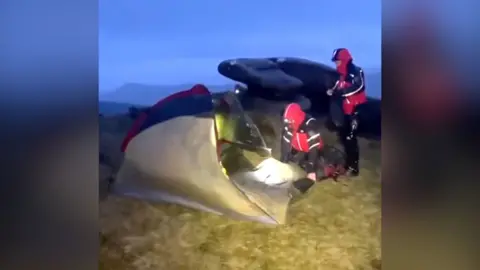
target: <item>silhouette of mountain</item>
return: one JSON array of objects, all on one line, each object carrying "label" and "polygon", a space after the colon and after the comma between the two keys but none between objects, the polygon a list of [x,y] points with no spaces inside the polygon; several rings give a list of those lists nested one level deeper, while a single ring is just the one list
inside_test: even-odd
[{"label": "silhouette of mountain", "polygon": [[[113,91],[101,94],[100,97],[99,112],[104,115],[111,115],[127,113],[130,107],[134,106],[137,107],[149,106],[155,103],[159,100],[173,93],[191,88],[192,84],[166,85],[151,85],[136,83],[128,83]],[[360,131],[366,137],[381,138],[381,99],[371,97],[366,105],[362,107]],[[279,113],[287,101],[280,102],[276,101],[261,100],[260,102],[254,102],[254,108],[246,107],[249,110],[271,111],[275,113]],[[376,96],[381,95],[381,73],[371,73],[366,75],[367,87],[367,93],[372,93]],[[327,96],[322,93],[317,100],[313,101],[312,108],[318,117],[327,115],[329,106],[329,100]],[[232,84],[216,85],[209,85],[208,87],[212,92],[217,93],[232,89],[233,83]],[[252,102],[249,99],[247,103]]]},{"label": "silhouette of mountain", "polygon": [[[99,97],[100,101],[105,101],[119,103],[125,103],[141,105],[151,105],[163,98],[169,95],[184,90],[189,89],[195,84],[163,85],[152,85],[136,83],[128,83],[110,92],[101,93]],[[232,89],[233,83],[232,84],[216,85],[207,85],[211,92],[221,92]]]},{"label": "silhouette of mountain", "polygon": [[[370,98],[368,103],[362,107],[360,117],[359,136],[374,140],[379,140],[381,137],[381,100]],[[141,111],[148,108],[153,103],[166,96],[161,94],[160,97],[151,102],[141,104],[137,103],[135,104],[122,102],[102,101],[99,102],[99,113],[105,116],[109,116],[127,114],[132,114],[132,109],[137,109],[134,111]],[[280,117],[281,111],[288,102],[287,100],[282,102],[267,100],[259,98],[253,98],[247,97],[242,99],[245,110],[250,112],[255,111],[262,114],[272,114]],[[330,130],[334,130],[335,128],[328,118],[328,107],[323,110],[312,113],[316,117],[323,119]],[[223,94],[220,91],[214,96]]]},{"label": "silhouette of mountain", "polygon": [[99,104],[99,113],[105,116],[110,116],[127,113],[130,107],[135,106],[139,106],[134,104],[126,103],[121,103],[106,101],[100,101]]},{"label": "silhouette of mountain", "polygon": [[377,99],[381,97],[382,87],[382,76],[381,72],[375,72],[369,73],[367,72],[365,76],[366,86],[367,96],[374,98],[372,99]]},{"label": "silhouette of mountain", "polygon": [[[152,85],[137,83],[127,83],[112,91],[100,93],[99,101],[106,101],[118,103],[142,105],[150,105],[156,102],[160,99],[176,92],[191,88],[193,84],[163,85]],[[372,101],[381,96],[381,73],[379,72],[366,73],[367,94],[372,97]],[[234,82],[230,84],[212,85],[206,86],[213,92],[223,92],[232,89]]]}]

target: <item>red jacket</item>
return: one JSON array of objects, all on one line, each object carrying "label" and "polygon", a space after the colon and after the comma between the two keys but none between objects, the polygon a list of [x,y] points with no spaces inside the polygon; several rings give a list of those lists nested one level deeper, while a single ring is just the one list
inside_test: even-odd
[{"label": "red jacket", "polygon": [[284,129],[282,137],[283,144],[285,144],[285,149],[292,148],[299,152],[308,152],[314,149],[321,149],[323,146],[323,142],[321,138],[315,118],[311,117],[304,112],[298,104],[292,103],[286,107],[283,118],[284,120]]}]

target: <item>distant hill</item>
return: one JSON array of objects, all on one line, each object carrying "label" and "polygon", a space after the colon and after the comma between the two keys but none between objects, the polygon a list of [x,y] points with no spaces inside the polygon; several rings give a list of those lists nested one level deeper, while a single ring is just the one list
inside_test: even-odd
[{"label": "distant hill", "polygon": [[380,72],[376,72],[374,73],[366,73],[365,77],[366,83],[366,87],[367,95],[371,97],[373,97],[377,99],[381,97],[382,87],[382,76]]},{"label": "distant hill", "polygon": [[[152,105],[164,97],[179,91],[186,90],[192,87],[194,84],[186,84],[169,86],[163,85],[151,85],[136,83],[128,83],[113,91],[100,94],[99,99],[99,113],[105,116],[109,116],[127,113],[129,108],[133,106],[139,107]],[[219,85],[207,86],[213,92],[223,92],[232,88],[233,84],[231,85]]]},{"label": "distant hill", "polygon": [[[100,101],[105,101],[119,103],[124,103],[140,105],[152,105],[162,98],[179,91],[186,90],[192,87],[194,84],[165,85],[152,85],[136,83],[127,83],[113,91],[104,93],[101,93],[99,97]],[[233,82],[232,84],[218,85],[208,85],[209,90],[213,92],[222,92],[231,89],[233,86]]]},{"label": "distant hill", "polygon": [[[101,93],[98,100],[124,104],[151,105],[158,101],[160,99],[173,93],[191,88],[195,84],[163,85],[152,85],[137,83],[127,83],[112,91]],[[381,95],[381,73],[378,72],[374,73],[366,73],[367,95],[377,98]],[[215,92],[223,92],[232,89],[234,82],[230,84],[216,85],[207,85],[210,91]],[[112,105],[110,106],[119,107],[116,105]]]},{"label": "distant hill", "polygon": [[[189,89],[195,84],[163,85],[152,85],[136,83],[127,83],[113,91],[100,94],[100,106],[99,112],[106,116],[127,113],[129,108],[133,106],[139,107],[152,105],[161,99],[169,95],[184,90]],[[381,72],[366,72],[367,93],[370,97],[367,105],[363,107],[362,113],[363,121],[362,128],[366,130],[373,135],[377,137],[381,137],[381,99],[379,99],[382,91],[381,76]],[[318,113],[324,115],[328,113],[329,103],[328,99],[320,99],[314,102],[319,108],[313,109]],[[230,84],[216,85],[207,85],[211,92],[218,93],[233,89],[234,82]],[[264,107],[262,104],[256,108]],[[324,95],[325,98],[328,96]]]},{"label": "distant hill", "polygon": [[[139,107],[152,105],[161,99],[173,93],[191,88],[193,84],[186,84],[169,86],[163,85],[151,85],[135,83],[128,83],[111,92],[104,93],[100,95],[99,109],[99,113],[108,116],[127,113],[131,106]],[[379,137],[381,133],[381,99],[375,98],[369,98],[368,105],[363,107],[362,117],[369,120],[363,120],[362,127],[374,136]],[[376,96],[381,95],[381,73],[371,73],[367,75],[367,93]],[[207,87],[213,92],[220,93],[232,88],[233,84],[221,85],[208,85]],[[321,106],[321,110],[316,111],[323,115],[328,112],[328,105]],[[267,106],[265,104],[261,105],[256,105],[257,108]],[[268,107],[274,106],[269,103]]]},{"label": "distant hill", "polygon": [[129,108],[132,106],[138,106],[133,104],[127,103],[121,103],[105,101],[100,101],[99,104],[99,113],[105,116],[110,116],[127,113]]}]

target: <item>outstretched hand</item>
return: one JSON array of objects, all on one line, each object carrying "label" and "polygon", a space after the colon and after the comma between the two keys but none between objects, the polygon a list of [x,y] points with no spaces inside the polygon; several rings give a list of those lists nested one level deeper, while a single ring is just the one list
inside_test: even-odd
[{"label": "outstretched hand", "polygon": [[333,91],[335,90],[332,89],[328,89],[326,92],[326,93],[328,96],[332,96],[333,95]]}]

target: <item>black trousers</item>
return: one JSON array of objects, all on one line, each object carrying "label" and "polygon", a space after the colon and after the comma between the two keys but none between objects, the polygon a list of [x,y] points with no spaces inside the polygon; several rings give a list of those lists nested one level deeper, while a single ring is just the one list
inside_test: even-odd
[{"label": "black trousers", "polygon": [[357,170],[359,169],[359,149],[357,136],[358,122],[358,117],[357,113],[352,115],[344,115],[344,124],[340,127],[338,132],[339,138],[343,146],[346,157],[345,167]]},{"label": "black trousers", "polygon": [[357,136],[358,124],[358,111],[356,111],[351,115],[346,115],[343,110],[342,105],[343,99],[338,98],[336,99],[332,99],[329,110],[330,110],[330,116],[332,121],[335,125],[337,127],[339,140],[342,143],[346,157],[345,167],[354,169],[358,171],[359,165],[359,149]]}]

